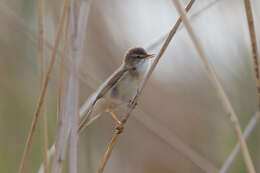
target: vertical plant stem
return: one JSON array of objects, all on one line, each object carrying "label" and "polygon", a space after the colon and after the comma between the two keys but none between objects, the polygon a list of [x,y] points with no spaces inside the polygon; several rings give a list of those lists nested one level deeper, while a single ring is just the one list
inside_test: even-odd
[{"label": "vertical plant stem", "polygon": [[18,173],[22,173],[24,172],[24,168],[26,163],[30,148],[32,143],[32,139],[35,132],[36,127],[39,117],[44,101],[48,85],[52,70],[55,62],[58,49],[62,32],[63,27],[64,23],[65,16],[67,9],[68,9],[70,0],[64,0],[64,7],[62,11],[62,15],[59,22],[57,34],[54,46],[54,50],[53,50],[50,62],[48,68],[47,73],[44,79],[43,85],[41,89],[39,100],[36,108],[36,112],[35,112],[33,121],[31,127],[26,143],[22,159]]},{"label": "vertical plant stem", "polygon": [[79,105],[79,82],[77,76],[79,70],[80,54],[80,50],[77,44],[78,37],[82,37],[82,36],[78,34],[77,30],[79,24],[79,20],[78,17],[80,9],[78,5],[76,4],[80,1],[72,0],[71,1],[71,7],[70,5],[71,11],[70,16],[71,24],[69,28],[69,36],[70,42],[69,40],[70,45],[69,54],[72,58],[72,62],[71,66],[72,66],[71,74],[69,82],[69,89],[71,89],[72,90],[67,92],[72,92],[70,99],[70,105],[71,109],[70,114],[70,129],[71,127],[69,140],[70,141],[69,150],[69,172],[72,173],[77,173],[78,171],[78,141],[79,137],[77,132],[79,119],[79,113],[78,115]]},{"label": "vertical plant stem", "polygon": [[[66,89],[65,92],[63,91],[64,96],[62,98],[60,121],[61,122],[57,133],[56,142],[56,150],[53,168],[53,173],[61,173],[63,166],[66,156],[67,144],[70,140],[69,151],[69,173],[77,173],[78,153],[78,117],[79,119],[78,111],[79,91],[78,80],[77,76],[79,71],[80,57],[83,46],[83,41],[84,41],[88,15],[88,10],[89,4],[83,0],[83,2],[71,0],[69,14],[68,12],[67,18],[69,21],[69,25],[67,25],[67,33],[68,46],[67,53],[71,59],[71,69],[67,75],[66,80],[64,80],[63,84]],[[67,64],[67,60],[65,64]]]},{"label": "vertical plant stem", "polygon": [[194,45],[197,50],[204,65],[206,70],[207,70],[209,77],[212,83],[215,88],[221,102],[222,102],[224,109],[228,115],[237,137],[242,151],[244,160],[246,164],[247,168],[250,173],[255,173],[255,169],[252,162],[246,143],[244,138],[243,137],[240,125],[237,116],[234,111],[229,100],[228,99],[225,93],[223,88],[218,80],[215,72],[213,69],[212,65],[207,61],[205,52],[203,50],[200,44],[198,39],[194,33],[192,29],[191,25],[185,13],[179,0],[173,0],[173,1],[178,12],[181,16],[183,20],[185,26],[187,30]]},{"label": "vertical plant stem", "polygon": [[59,83],[58,100],[58,105],[57,122],[57,129],[59,129],[60,123],[60,117],[62,104],[63,90],[64,77],[65,67],[65,62],[64,62],[67,50],[68,40],[68,33],[70,21],[70,16],[69,18],[70,12],[70,7],[69,7],[66,14],[65,28],[64,37],[63,45],[60,65],[60,78]]},{"label": "vertical plant stem", "polygon": [[[40,73],[41,87],[43,87],[43,84],[45,72],[45,67],[44,48],[44,7],[44,0],[39,0],[38,3],[39,27],[39,47],[40,65]],[[41,124],[41,129],[42,143],[43,159],[44,173],[49,173],[48,166],[48,160],[47,156],[48,146],[47,124],[47,119],[45,109],[45,105],[43,105]]]},{"label": "vertical plant stem", "polygon": [[[117,126],[117,130],[113,137],[112,138],[111,142],[110,142],[105,154],[103,157],[101,162],[99,166],[98,173],[103,173],[104,168],[109,158],[118,138],[122,131],[133,110],[134,110],[137,104],[137,101],[143,90],[147,82],[155,68],[159,61],[162,56],[166,50],[169,44],[176,32],[180,25],[183,19],[179,18],[176,23],[173,27],[158,54],[148,72],[143,81],[139,90],[135,96],[132,102],[133,103],[130,103],[128,110],[125,117],[122,122],[122,123]],[[189,11],[195,1],[196,0],[191,0],[187,6],[186,9],[187,13]]]},{"label": "vertical plant stem", "polygon": [[259,67],[258,56],[259,56],[258,52],[256,36],[254,22],[253,16],[252,9],[251,5],[250,0],[244,0],[245,9],[247,17],[248,26],[249,30],[250,38],[251,41],[252,55],[254,66],[255,75],[256,81],[256,86],[258,98],[258,109],[260,113],[260,81],[259,77],[260,77],[259,71]]},{"label": "vertical plant stem", "polygon": [[[69,39],[68,33],[69,35],[70,15],[70,9],[69,7],[67,15],[67,19],[65,33],[65,42],[66,42],[63,48],[62,58],[63,57],[64,58],[62,61],[61,70],[59,95],[58,100],[60,100],[58,106],[59,111],[58,116],[57,132],[56,141],[52,146],[48,153],[48,161],[54,154],[54,161],[53,165],[52,172],[60,172],[62,168],[62,161],[63,163],[61,156],[59,159],[58,155],[62,156],[63,158],[64,154],[60,155],[61,150],[62,150],[60,146],[61,142],[60,143],[60,138],[64,138],[65,137],[60,137],[60,132],[62,131],[61,126],[64,122],[64,118],[65,117],[61,118],[63,104],[66,104],[61,100],[65,99],[64,86],[64,70],[63,68],[67,67],[69,71],[72,68],[68,68],[66,65],[70,64],[71,59],[68,59],[72,56],[66,56],[67,44],[67,43]],[[88,16],[90,9],[90,7],[92,0],[88,0],[90,1],[83,1],[80,5],[80,9],[79,18],[77,22],[79,22],[77,25],[80,27],[77,27],[78,36],[76,41],[78,50],[77,54],[80,58],[80,53],[83,47],[84,36],[85,34]],[[39,173],[43,173],[43,166],[42,164],[38,172]],[[69,62],[67,63],[64,62],[65,58],[68,58],[66,59]]]},{"label": "vertical plant stem", "polygon": [[[70,22],[70,6],[69,6],[65,17],[66,19],[65,25],[64,40],[63,44],[61,60],[60,69],[59,91],[58,100],[58,104],[57,121],[56,132],[57,136],[56,137],[56,141],[59,141],[61,129],[62,124],[63,120],[62,118],[64,118],[62,115],[62,109],[64,102],[63,103],[64,91],[64,83],[66,83],[64,79],[65,67],[65,56],[67,56],[68,39],[68,35]],[[55,148],[55,153],[53,168],[53,172],[61,172],[62,168],[62,160],[58,160],[57,156],[57,151]],[[55,147],[56,149],[57,148],[59,144],[57,143],[55,143]],[[59,161],[57,163],[56,160],[57,160]]]}]

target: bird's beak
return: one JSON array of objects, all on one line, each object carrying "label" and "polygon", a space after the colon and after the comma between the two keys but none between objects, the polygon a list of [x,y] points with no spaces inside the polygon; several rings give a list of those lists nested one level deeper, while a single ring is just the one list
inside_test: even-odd
[{"label": "bird's beak", "polygon": [[147,54],[145,58],[146,59],[152,58],[156,55],[154,54]]}]

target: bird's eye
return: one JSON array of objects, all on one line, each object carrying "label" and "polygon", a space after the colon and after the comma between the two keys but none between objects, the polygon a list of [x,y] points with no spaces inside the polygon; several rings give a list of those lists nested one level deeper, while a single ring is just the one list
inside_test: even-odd
[{"label": "bird's eye", "polygon": [[135,56],[138,58],[141,58],[141,56],[139,55]]}]

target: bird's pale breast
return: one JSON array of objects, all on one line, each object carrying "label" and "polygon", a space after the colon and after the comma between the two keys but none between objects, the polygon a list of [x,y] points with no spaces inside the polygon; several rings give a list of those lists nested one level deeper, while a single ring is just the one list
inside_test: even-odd
[{"label": "bird's pale breast", "polygon": [[136,93],[138,88],[139,88],[145,74],[147,70],[148,64],[146,63],[139,63],[139,64],[136,68],[125,73],[117,84],[111,88],[107,94],[106,93],[105,98],[111,101],[111,107],[116,107],[116,106],[124,103],[128,103],[132,100]]}]

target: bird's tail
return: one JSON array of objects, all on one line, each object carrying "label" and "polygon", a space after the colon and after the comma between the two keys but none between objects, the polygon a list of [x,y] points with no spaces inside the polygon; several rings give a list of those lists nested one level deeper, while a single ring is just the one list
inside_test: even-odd
[{"label": "bird's tail", "polygon": [[[100,117],[102,113],[106,111],[107,107],[105,106],[104,105],[103,99],[97,99],[98,96],[94,94],[88,99],[88,100],[82,107],[80,110],[80,116],[82,120],[81,120],[78,131],[82,131],[83,128],[88,126],[89,125],[94,121]],[[84,118],[83,116],[86,114],[86,115]]]},{"label": "bird's tail", "polygon": [[[88,116],[82,120],[79,126],[78,131],[79,133],[83,131],[82,130],[93,122],[97,119],[103,114],[101,113],[100,113],[96,115],[91,117],[89,116]],[[91,112],[90,114],[92,114]]]},{"label": "bird's tail", "polygon": [[97,100],[97,98],[98,94],[96,92],[92,94],[89,98],[83,105],[80,109],[80,118],[84,118],[82,117],[87,113],[86,117],[87,116],[88,116],[91,111],[92,110],[94,105]]},{"label": "bird's tail", "polygon": [[96,93],[92,93],[94,94],[89,97],[89,98],[83,105],[80,109],[80,119],[82,119],[80,123],[78,131],[82,131],[83,127],[88,125],[92,122],[94,121],[93,119],[90,123],[89,121],[92,119],[89,119],[89,118],[93,111],[93,108],[97,100],[97,95]]}]

